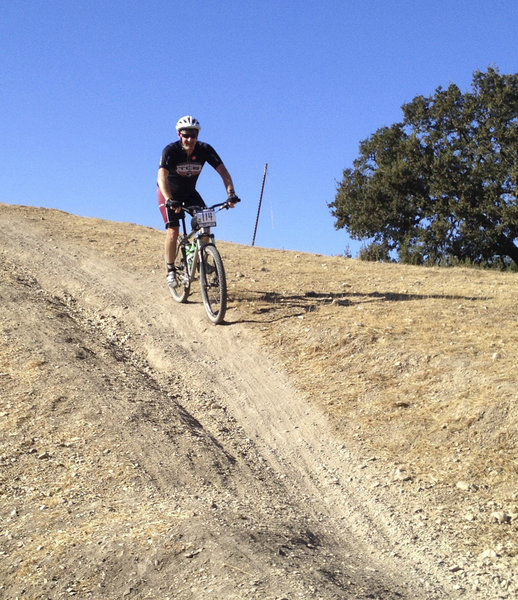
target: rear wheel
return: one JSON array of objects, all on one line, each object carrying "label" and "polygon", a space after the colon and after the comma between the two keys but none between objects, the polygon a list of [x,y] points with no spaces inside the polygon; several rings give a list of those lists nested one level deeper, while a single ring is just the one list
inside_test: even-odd
[{"label": "rear wheel", "polygon": [[185,246],[178,246],[176,258],[174,264],[176,271],[176,287],[168,285],[171,294],[175,301],[182,303],[186,302],[190,292],[190,284],[185,257]]},{"label": "rear wheel", "polygon": [[227,293],[226,278],[221,257],[216,247],[212,243],[202,247],[201,255],[200,274],[201,293],[206,311],[209,318],[214,324],[218,324],[222,322],[226,313],[227,301]]}]

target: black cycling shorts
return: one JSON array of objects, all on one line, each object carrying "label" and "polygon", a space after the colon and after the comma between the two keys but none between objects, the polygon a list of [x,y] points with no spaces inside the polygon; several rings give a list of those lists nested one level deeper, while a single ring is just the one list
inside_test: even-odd
[{"label": "black cycling shorts", "polygon": [[[164,220],[165,228],[171,228],[178,227],[181,219],[184,217],[184,211],[177,213],[172,209],[166,207],[165,202],[166,202],[159,188],[157,189],[158,201],[158,206]],[[200,194],[195,189],[190,196],[182,200],[182,206],[206,206]]]}]

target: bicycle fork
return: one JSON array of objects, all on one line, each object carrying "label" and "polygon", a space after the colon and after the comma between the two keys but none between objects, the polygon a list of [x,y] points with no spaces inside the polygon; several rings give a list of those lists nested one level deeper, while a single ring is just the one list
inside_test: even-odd
[{"label": "bicycle fork", "polygon": [[192,243],[189,239],[189,237],[184,237],[180,245],[180,249],[182,253],[183,262],[185,266],[185,270],[180,277],[180,285],[184,285],[191,282],[195,279],[196,271],[196,267],[201,271],[202,253],[204,246],[214,242],[214,234],[212,234],[208,231],[201,231],[196,234],[195,240],[194,251],[188,252]]}]

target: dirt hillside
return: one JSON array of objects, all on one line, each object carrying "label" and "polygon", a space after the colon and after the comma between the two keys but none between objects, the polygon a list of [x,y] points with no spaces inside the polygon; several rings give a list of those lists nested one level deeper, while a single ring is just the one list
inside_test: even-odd
[{"label": "dirt hillside", "polygon": [[58,211],[0,204],[0,599],[82,599],[378,599],[514,598],[518,590],[518,466],[517,441],[518,276],[468,269],[424,269],[218,243],[226,266],[231,301],[225,324],[213,327],[205,316],[197,288],[186,305],[175,304],[165,286],[162,262],[163,231],[134,225],[81,218]]}]

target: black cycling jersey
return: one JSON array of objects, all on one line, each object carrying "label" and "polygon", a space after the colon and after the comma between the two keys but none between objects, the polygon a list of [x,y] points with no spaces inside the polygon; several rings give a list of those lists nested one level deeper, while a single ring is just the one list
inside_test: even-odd
[{"label": "black cycling jersey", "polygon": [[176,141],[165,147],[162,153],[160,167],[169,171],[168,180],[172,197],[176,200],[181,200],[192,195],[195,189],[196,183],[205,162],[208,162],[212,167],[216,169],[222,164],[222,160],[216,152],[209,144],[202,142],[197,142],[190,157],[188,157],[182,146],[181,141]]}]

